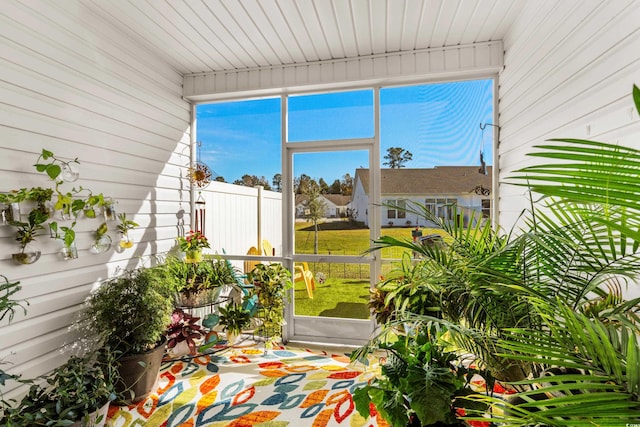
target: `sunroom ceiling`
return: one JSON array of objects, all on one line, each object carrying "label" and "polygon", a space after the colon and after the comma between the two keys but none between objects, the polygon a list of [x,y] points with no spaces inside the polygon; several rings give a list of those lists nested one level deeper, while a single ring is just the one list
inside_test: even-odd
[{"label": "sunroom ceiling", "polygon": [[185,74],[257,68],[373,55],[438,47],[462,45],[502,39],[509,26],[520,12],[525,0],[148,0],[93,0],[86,3],[91,10],[171,65],[178,73]]}]

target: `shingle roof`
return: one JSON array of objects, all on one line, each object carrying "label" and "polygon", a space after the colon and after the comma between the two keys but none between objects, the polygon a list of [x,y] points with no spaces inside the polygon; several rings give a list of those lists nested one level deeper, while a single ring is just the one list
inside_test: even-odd
[{"label": "shingle roof", "polygon": [[[332,203],[337,206],[346,206],[351,200],[351,195],[331,194],[322,194],[323,197]],[[295,194],[295,204],[296,206],[300,204],[308,202],[308,196],[301,194]]]},{"label": "shingle roof", "polygon": [[[492,189],[492,168],[487,166],[487,175],[480,174],[478,166],[437,166],[433,168],[415,168],[381,169],[381,191],[382,195],[397,194],[454,194],[473,193],[476,187],[481,186],[486,189]],[[361,181],[367,194],[369,190],[369,169],[356,169],[356,179]]]},{"label": "shingle roof", "polygon": [[337,206],[346,206],[351,200],[351,196],[349,195],[335,194],[324,194],[323,196],[332,203]]}]

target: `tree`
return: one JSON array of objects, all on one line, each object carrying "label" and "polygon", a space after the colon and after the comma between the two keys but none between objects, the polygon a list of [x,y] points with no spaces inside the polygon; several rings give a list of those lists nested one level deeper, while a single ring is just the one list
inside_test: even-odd
[{"label": "tree", "polygon": [[350,174],[346,173],[343,177],[343,179],[341,185],[341,194],[346,195],[350,195],[352,194],[354,181]]},{"label": "tree", "polygon": [[329,187],[325,180],[322,178],[320,178],[318,183],[319,185],[321,194],[327,194],[329,191]]},{"label": "tree", "polygon": [[341,189],[341,183],[339,179],[337,179],[330,185],[328,193],[331,194],[341,194],[342,190]]},{"label": "tree", "polygon": [[312,187],[318,187],[317,182],[312,178],[306,174],[302,174],[297,179],[296,177],[294,181],[295,189],[295,193],[298,194],[308,194],[308,193]]},{"label": "tree", "polygon": [[278,173],[276,173],[273,177],[272,182],[274,191],[279,192],[283,191],[282,190],[282,174]]},{"label": "tree", "polygon": [[223,176],[216,176],[214,180],[217,182],[226,182]]},{"label": "tree", "polygon": [[398,147],[391,147],[387,149],[387,153],[384,157],[387,161],[382,164],[392,168],[400,168],[404,167],[404,163],[412,160],[412,153],[402,148]]},{"label": "tree", "polygon": [[233,182],[232,184],[245,186],[250,187],[254,187],[259,185],[264,187],[265,190],[271,190],[271,187],[267,180],[265,176],[259,177],[255,175],[244,174],[242,178]]},{"label": "tree", "polygon": [[312,222],[314,227],[314,254],[318,254],[318,223],[320,219],[324,217],[326,206],[321,196],[320,187],[318,184],[309,186],[305,193],[304,193],[308,198],[305,211],[305,216],[307,220]]}]

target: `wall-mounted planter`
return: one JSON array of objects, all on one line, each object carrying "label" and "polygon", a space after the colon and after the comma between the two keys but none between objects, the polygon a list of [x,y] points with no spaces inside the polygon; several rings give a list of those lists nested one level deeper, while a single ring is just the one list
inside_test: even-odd
[{"label": "wall-mounted planter", "polygon": [[12,253],[12,258],[15,263],[21,265],[26,265],[35,263],[39,259],[41,255],[41,251],[38,250],[34,251],[25,251],[17,253]]},{"label": "wall-mounted planter", "polygon": [[104,253],[110,249],[112,242],[112,238],[108,235],[103,235],[96,239],[90,248],[90,252],[96,254]]},{"label": "wall-mounted planter", "polygon": [[60,252],[62,256],[63,260],[68,260],[77,259],[78,257],[77,248],[74,242],[72,245],[68,246],[63,246]]},{"label": "wall-mounted planter", "polygon": [[2,224],[6,225],[10,223],[10,221],[20,221],[20,203],[7,203],[0,205],[0,219]]}]

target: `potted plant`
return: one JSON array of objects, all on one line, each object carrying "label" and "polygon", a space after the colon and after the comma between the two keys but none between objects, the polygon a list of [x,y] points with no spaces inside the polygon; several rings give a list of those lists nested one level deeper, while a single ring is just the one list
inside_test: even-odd
[{"label": "potted plant", "polygon": [[171,278],[162,269],[152,268],[143,268],[126,272],[120,276],[107,280],[90,297],[83,313],[83,323],[88,330],[101,338],[105,345],[114,350],[118,354],[117,361],[121,379],[115,387],[120,395],[118,403],[136,403],[146,398],[156,387],[160,365],[165,348],[166,341],[165,332],[170,323],[173,304],[171,293]]},{"label": "potted plant", "polygon": [[119,248],[123,250],[133,247],[133,241],[129,238],[128,232],[139,225],[135,222],[127,219],[126,213],[122,213],[118,215],[119,222],[117,228],[121,235],[121,238],[119,244]]},{"label": "potted plant", "polygon": [[108,227],[106,222],[103,222],[95,231],[94,241],[91,246],[90,249],[91,252],[97,254],[105,252],[111,248],[112,240],[108,233]]},{"label": "potted plant", "polygon": [[223,328],[223,330],[226,334],[228,345],[231,346],[242,332],[242,330],[250,324],[251,318],[250,312],[241,305],[234,302],[231,302],[223,307],[219,307],[219,323]]},{"label": "potted plant", "polygon": [[50,208],[47,204],[52,200],[53,190],[49,188],[46,189],[41,187],[34,187],[27,191],[26,196],[26,200],[30,200],[36,203],[36,207],[34,208],[41,211],[47,218],[51,215]]},{"label": "potted plant", "polygon": [[63,242],[63,247],[61,250],[62,259],[67,260],[75,259],[78,257],[77,250],[75,243],[75,232],[74,228],[76,224],[74,220],[70,226],[58,226],[57,222],[51,222],[49,225],[52,238],[58,239]]},{"label": "potted plant", "polygon": [[284,318],[284,300],[288,297],[287,291],[293,287],[290,271],[286,269],[283,265],[278,263],[266,264],[259,263],[248,273],[248,280],[255,285],[251,291],[257,298],[259,309],[259,316],[262,324],[258,329],[258,333],[268,338],[282,337],[282,327],[285,323]]},{"label": "potted plant", "polygon": [[[623,284],[637,282],[640,267],[640,194],[637,183],[640,178],[640,150],[607,143],[574,139],[558,139],[536,148],[533,157],[551,160],[549,164],[535,165],[517,171],[511,180],[537,194],[519,229],[503,234],[481,220],[472,218],[465,224],[461,221],[439,222],[447,234],[440,245],[424,245],[409,241],[384,237],[374,241],[373,251],[395,245],[420,256],[418,274],[393,290],[392,302],[398,313],[406,315],[416,308],[419,294],[433,296],[439,316],[415,315],[446,328],[449,343],[478,357],[478,363],[490,369],[495,376],[519,374],[521,380],[511,384],[518,393],[508,401],[487,395],[468,396],[473,400],[500,408],[486,418],[482,412],[468,411],[473,418],[516,426],[541,425],[622,425],[637,422],[640,403],[640,317],[638,313],[640,298],[625,300],[622,290]],[[432,221],[436,220],[423,205],[410,210]],[[633,98],[640,113],[640,90],[634,86]]]},{"label": "potted plant", "polygon": [[188,235],[185,237],[178,237],[177,240],[180,251],[185,252],[185,262],[190,263],[196,263],[202,261],[202,249],[211,247],[206,237],[201,232],[190,230]]},{"label": "potted plant", "polygon": [[[64,161],[56,157],[53,152],[43,149],[34,166],[38,172],[43,172],[47,174],[51,180],[56,181],[58,177],[62,174],[62,180],[68,182],[73,182],[77,180],[80,174],[75,169],[74,164],[80,164],[77,158],[70,161]],[[49,163],[40,163],[41,160],[49,160]]]},{"label": "potted plant", "polygon": [[116,396],[114,388],[117,378],[113,357],[108,349],[102,349],[88,357],[73,356],[50,373],[36,379],[22,382],[32,383],[27,393],[17,405],[5,408],[4,418],[0,419],[0,427],[22,426],[70,426],[74,427],[103,426],[106,420],[109,404]]},{"label": "potted plant", "polygon": [[176,355],[190,354],[195,355],[197,351],[196,341],[204,337],[201,325],[197,322],[201,319],[181,310],[183,309],[175,309],[171,316],[171,323],[167,329],[166,334],[168,340],[167,347]]},{"label": "potted plant", "polygon": [[110,197],[106,197],[105,199],[104,197],[103,208],[103,213],[105,221],[113,221],[117,220],[117,214],[115,206],[117,202],[111,198]]},{"label": "potted plant", "polygon": [[377,410],[387,422],[394,426],[458,426],[462,427],[468,425],[458,419],[457,414],[469,406],[478,409],[478,405],[463,398],[475,392],[469,387],[476,374],[485,374],[461,362],[459,354],[447,350],[448,345],[442,338],[446,331],[433,324],[419,323],[406,335],[387,334],[380,338],[375,347],[365,347],[351,355],[353,359],[366,358],[373,350],[387,352],[381,367],[382,376],[375,378],[367,384],[356,389],[353,395],[354,402],[359,413],[365,417],[369,416],[371,403],[375,405]]},{"label": "potted plant", "polygon": [[20,216],[21,212],[20,205],[21,201],[25,200],[26,195],[25,193],[26,189],[22,189],[18,191],[16,190],[6,193],[0,194],[0,204],[2,219],[2,224],[9,224],[13,221],[20,221]]},{"label": "potted plant", "polygon": [[10,224],[18,228],[16,239],[20,245],[20,252],[12,254],[12,258],[16,264],[31,264],[36,262],[40,257],[41,252],[36,249],[30,249],[29,246],[36,238],[41,230],[44,228],[42,224],[48,219],[40,210],[33,210],[29,213],[27,222],[15,221],[11,221]]}]

